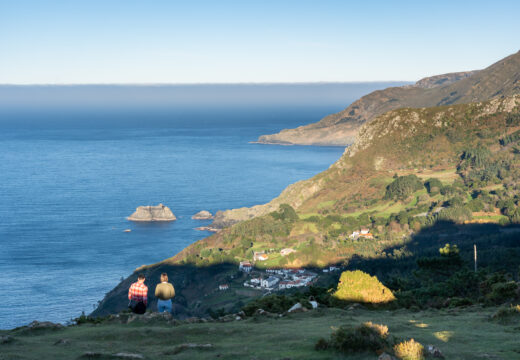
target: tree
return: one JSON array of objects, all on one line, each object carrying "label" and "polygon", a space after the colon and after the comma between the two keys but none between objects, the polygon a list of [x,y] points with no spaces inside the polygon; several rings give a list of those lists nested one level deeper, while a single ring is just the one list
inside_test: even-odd
[{"label": "tree", "polygon": [[385,199],[398,199],[403,200],[407,198],[410,194],[423,188],[423,184],[419,178],[415,174],[404,176],[400,176],[387,186],[386,190]]}]

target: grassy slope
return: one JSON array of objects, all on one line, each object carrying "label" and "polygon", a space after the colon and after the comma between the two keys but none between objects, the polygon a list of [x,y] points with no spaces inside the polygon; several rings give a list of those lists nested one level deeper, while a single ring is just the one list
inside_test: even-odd
[{"label": "grassy slope", "polygon": [[[418,197],[426,194],[424,189],[415,193],[413,197],[405,201],[383,200],[386,184],[392,181],[392,174],[415,174],[424,179],[435,177],[447,185],[462,178],[455,172],[460,160],[460,154],[466,149],[481,145],[489,148],[497,159],[517,159],[508,150],[498,147],[498,139],[504,135],[506,114],[511,111],[519,111],[520,97],[513,97],[483,103],[416,109],[402,109],[389,112],[368,124],[361,130],[356,144],[349,148],[343,157],[326,171],[299,185],[303,189],[317,185],[320,189],[299,202],[296,208],[302,222],[295,224],[296,231],[286,235],[278,231],[268,236],[262,229],[267,228],[268,215],[241,223],[194,244],[166,262],[173,263],[196,260],[202,249],[221,248],[233,261],[234,254],[239,254],[240,242],[250,240],[255,244],[255,249],[307,246],[309,236],[313,237],[318,244],[336,254],[339,247],[346,245],[350,248],[353,244],[327,243],[324,234],[316,234],[316,226],[305,226],[304,220],[312,216],[323,216],[328,213],[346,217],[369,213],[374,217],[386,218],[401,211],[414,208],[418,202]],[[428,201],[432,202],[442,200],[432,196]],[[303,266],[311,260],[300,259]],[[295,204],[289,196],[283,200]],[[507,131],[516,131],[518,127],[510,127]],[[332,254],[324,254],[324,260]],[[487,132],[483,139],[482,131]],[[297,192],[292,198],[298,198]]]},{"label": "grassy slope", "polygon": [[[433,344],[442,350],[447,359],[520,359],[519,324],[501,325],[488,320],[496,308],[468,308],[437,311],[412,312],[404,310],[388,311],[321,309],[305,313],[293,314],[279,319],[255,318],[227,323],[184,324],[175,326],[159,321],[151,325],[135,322],[128,324],[109,324],[72,326],[63,330],[36,332],[23,334],[21,330],[1,333],[15,337],[14,343],[0,345],[0,359],[74,359],[89,351],[110,354],[121,352],[142,354],[147,359],[212,359],[216,358],[227,359],[245,358],[264,359],[374,359],[376,354],[364,353],[345,356],[333,351],[314,351],[314,345],[319,338],[329,336],[333,328],[342,325],[357,325],[366,321],[387,324],[391,334],[400,338],[413,338],[425,345]],[[164,355],[182,343],[213,344],[213,349],[184,350],[175,355]],[[54,345],[59,339],[66,339],[70,342],[65,345]]]}]

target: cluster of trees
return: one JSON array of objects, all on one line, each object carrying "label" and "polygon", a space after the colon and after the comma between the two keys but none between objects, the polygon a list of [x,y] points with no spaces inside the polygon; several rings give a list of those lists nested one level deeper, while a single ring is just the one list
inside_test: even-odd
[{"label": "cluster of trees", "polygon": [[385,199],[393,199],[404,200],[414,192],[422,189],[424,185],[420,179],[416,175],[412,174],[410,175],[397,177],[394,181],[387,186],[385,195]]}]

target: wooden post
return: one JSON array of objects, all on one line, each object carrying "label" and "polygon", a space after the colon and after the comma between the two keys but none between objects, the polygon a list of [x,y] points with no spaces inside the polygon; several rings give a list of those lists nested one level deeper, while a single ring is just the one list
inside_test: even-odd
[{"label": "wooden post", "polygon": [[477,272],[477,248],[475,243],[474,246],[474,271]]}]

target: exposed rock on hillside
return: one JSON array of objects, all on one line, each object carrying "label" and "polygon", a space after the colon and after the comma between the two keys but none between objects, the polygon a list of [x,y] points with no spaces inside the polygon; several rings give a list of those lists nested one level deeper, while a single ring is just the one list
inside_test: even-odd
[{"label": "exposed rock on hillside", "polygon": [[449,85],[458,81],[466,78],[476,74],[479,71],[468,71],[466,72],[458,72],[439,75],[424,78],[416,82],[413,86],[428,89],[443,86]]},{"label": "exposed rock on hillside", "polygon": [[269,144],[331,145],[348,145],[352,144],[359,128],[365,123],[390,110],[406,107],[425,107],[485,101],[496,97],[500,98],[520,93],[520,51],[494,64],[483,70],[439,75],[419,80],[414,86],[393,87],[373,92],[356,101],[344,110],[338,113],[329,115],[318,122],[293,129],[286,129],[276,134],[259,136],[258,142]]},{"label": "exposed rock on hillside", "polygon": [[209,211],[203,210],[201,211],[200,211],[196,214],[192,216],[192,219],[199,220],[207,220],[212,219],[214,218],[212,214]]},{"label": "exposed rock on hillside", "polygon": [[161,203],[156,206],[139,206],[133,214],[126,219],[132,221],[141,222],[164,221],[172,221],[176,220],[176,217],[169,208]]}]

